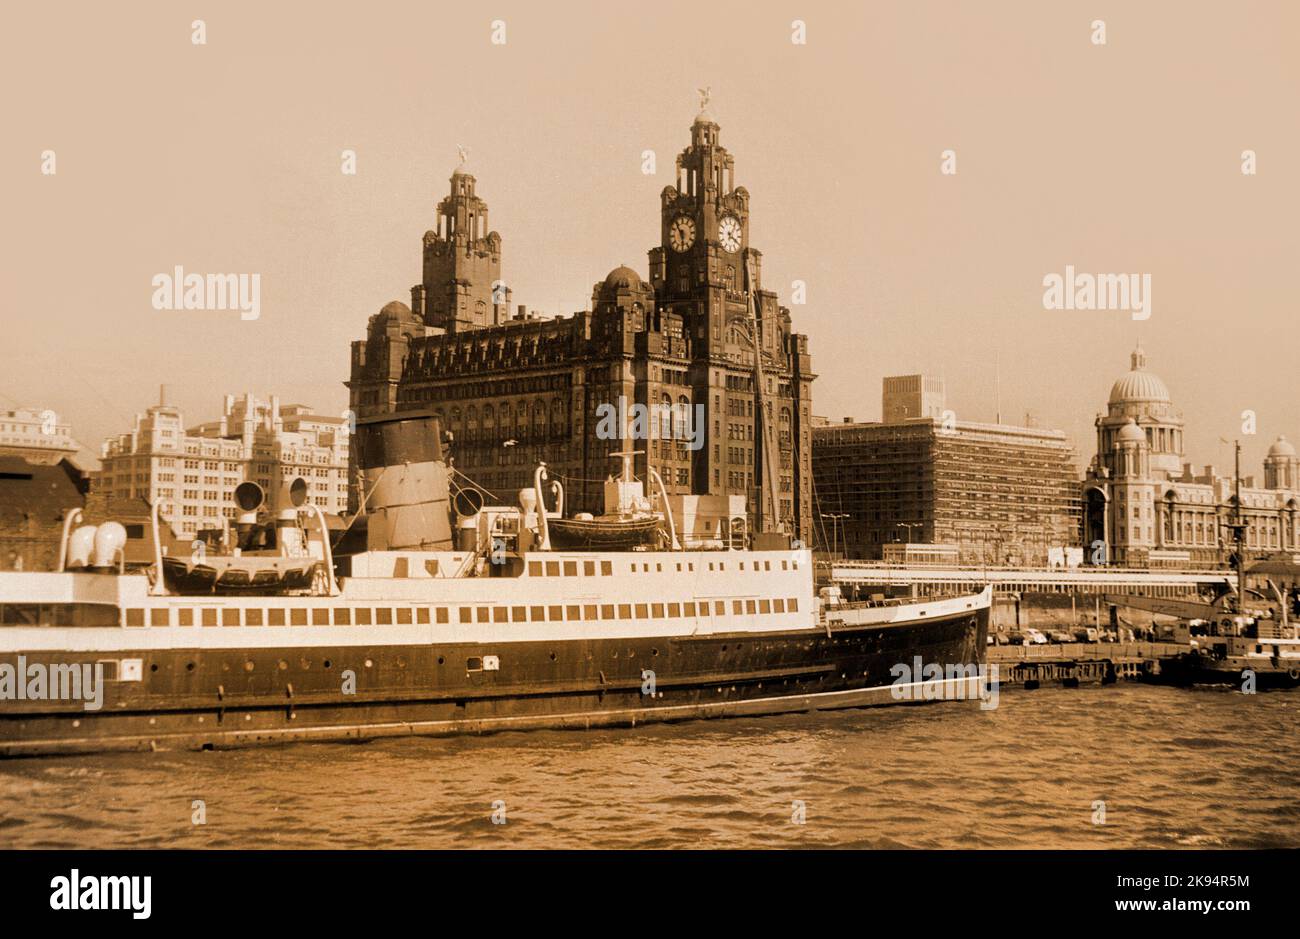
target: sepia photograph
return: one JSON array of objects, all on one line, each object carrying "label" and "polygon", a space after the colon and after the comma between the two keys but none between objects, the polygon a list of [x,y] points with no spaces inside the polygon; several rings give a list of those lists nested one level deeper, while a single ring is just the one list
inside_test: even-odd
[{"label": "sepia photograph", "polygon": [[[1300,411],[1296,390],[1300,7],[1287,1],[897,0],[631,0],[121,3],[12,4],[3,15],[0,269],[0,893],[15,917],[191,923],[198,883],[225,882],[278,923],[374,924],[343,897],[382,892],[385,915],[414,915],[437,895],[493,907],[483,883],[511,884],[501,916],[559,902],[613,928],[631,884],[721,888],[768,930],[764,900],[813,883],[829,904],[878,903],[873,925],[913,929],[936,900],[989,917],[1117,920],[1166,912],[1246,925],[1252,912],[1281,911],[1300,840]],[[302,894],[316,909],[270,911]]]}]

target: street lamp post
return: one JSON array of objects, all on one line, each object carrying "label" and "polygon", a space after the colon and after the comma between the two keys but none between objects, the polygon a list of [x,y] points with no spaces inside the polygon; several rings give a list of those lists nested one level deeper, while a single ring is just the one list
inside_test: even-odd
[{"label": "street lamp post", "polygon": [[832,520],[832,531],[833,537],[832,556],[836,556],[838,552],[838,541],[837,524],[838,520],[845,519],[849,516],[847,513],[821,513],[821,518]]}]

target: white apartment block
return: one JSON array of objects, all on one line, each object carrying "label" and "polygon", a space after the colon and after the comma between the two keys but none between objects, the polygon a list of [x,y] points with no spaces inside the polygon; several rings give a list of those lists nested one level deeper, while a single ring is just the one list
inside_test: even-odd
[{"label": "white apartment block", "polygon": [[76,453],[78,446],[71,436],[70,424],[60,420],[51,409],[19,408],[11,410],[0,411],[0,456],[20,456],[32,463],[53,464]]},{"label": "white apartment block", "polygon": [[309,485],[309,501],[328,513],[341,514],[348,502],[349,424],[344,418],[323,416],[302,405],[281,406],[277,395],[264,402],[249,393],[241,397],[228,394],[224,399],[222,418],[186,429],[179,409],[162,403],[137,416],[133,431],[105,441],[102,450],[102,469],[95,478],[94,487],[111,498],[141,498],[165,505],[163,516],[181,536],[221,527],[238,513],[233,498],[234,488],[247,479],[257,483],[266,491],[268,508],[273,504],[282,483],[301,476]]}]

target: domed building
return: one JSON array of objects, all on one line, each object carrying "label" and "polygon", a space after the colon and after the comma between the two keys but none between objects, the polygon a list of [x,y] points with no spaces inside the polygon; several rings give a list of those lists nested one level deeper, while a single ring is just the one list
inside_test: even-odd
[{"label": "domed building", "polygon": [[[1085,557],[1090,563],[1150,567],[1225,564],[1230,547],[1226,525],[1233,510],[1236,488],[1231,475],[1220,476],[1212,465],[1198,473],[1184,458],[1184,421],[1163,381],[1147,369],[1146,353],[1139,346],[1131,355],[1130,371],[1113,382],[1107,402],[1107,412],[1096,417],[1097,450],[1082,486]],[[1248,525],[1246,549],[1255,555],[1300,551],[1297,491],[1300,486],[1300,457],[1284,437],[1277,438],[1265,461],[1265,487],[1256,489],[1253,476],[1242,478],[1241,496],[1243,516]]]},{"label": "domed building", "polygon": [[1113,475],[1117,471],[1113,461],[1119,434],[1133,424],[1139,433],[1145,435],[1152,472],[1169,476],[1181,475],[1183,467],[1183,417],[1173,406],[1167,386],[1159,377],[1147,370],[1145,352],[1139,347],[1131,354],[1131,371],[1117,379],[1110,390],[1107,415],[1097,417],[1097,453]]},{"label": "domed building", "polygon": [[1269,489],[1280,489],[1291,490],[1300,489],[1300,464],[1295,447],[1287,441],[1284,436],[1280,436],[1269,449],[1265,462],[1265,487]]}]

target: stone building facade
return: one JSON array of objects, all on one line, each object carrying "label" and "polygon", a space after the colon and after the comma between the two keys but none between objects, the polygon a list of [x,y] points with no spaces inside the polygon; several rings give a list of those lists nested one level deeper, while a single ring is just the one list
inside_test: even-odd
[{"label": "stone building facade", "polygon": [[302,476],[309,485],[309,501],[329,513],[339,514],[346,506],[348,495],[349,423],[342,417],[319,415],[304,405],[281,405],[276,395],[265,401],[249,395],[225,395],[221,418],[186,430],[180,409],[163,401],[137,416],[133,430],[104,441],[101,458],[102,468],[93,478],[93,489],[104,498],[117,500],[142,499],[149,505],[164,503],[163,517],[182,537],[224,527],[224,519],[235,517],[234,488],[247,479],[260,484],[271,502],[284,481]]},{"label": "stone building facade", "polygon": [[[601,512],[604,478],[616,468],[611,457],[625,442],[599,430],[609,409],[665,407],[689,418],[689,427],[678,426],[679,416],[634,442],[636,475],[645,478],[648,464],[658,470],[670,495],[746,496],[751,513],[778,514],[788,534],[811,540],[811,363],[806,336],[793,332],[790,313],[761,282],[761,253],[749,244],[750,196],[733,182],[734,159],[719,143],[719,125],[704,111],[691,126],[691,144],[677,157],[675,181],[660,194],[661,240],[649,253],[648,277],[621,265],[593,285],[590,309],[552,320],[533,317],[523,308],[506,318],[509,295],[500,281],[500,236],[486,230],[487,206],[475,193],[475,180],[461,169],[452,174],[450,195],[439,205],[440,230],[425,235],[424,280],[412,290],[412,306],[394,300],[370,318],[365,339],[353,343],[349,386],[351,406],[359,418],[399,411],[430,411],[452,435],[455,468],[503,501],[514,501],[516,490],[530,485],[539,460],[565,484],[567,510]],[[774,453],[764,457],[754,355],[759,354]],[[761,493],[765,459],[776,490],[775,513]],[[450,238],[454,255],[471,261],[447,261],[441,251]]]},{"label": "stone building facade", "polygon": [[[1096,417],[1097,451],[1083,484],[1085,556],[1092,562],[1139,566],[1215,566],[1227,563],[1232,547],[1228,526],[1236,501],[1234,476],[1220,475],[1212,465],[1198,471],[1184,459],[1184,417],[1174,406],[1166,384],[1147,369],[1146,354],[1139,348],[1131,355],[1131,370],[1112,385],[1106,413]],[[1263,487],[1257,487],[1253,476],[1241,478],[1242,519],[1247,524],[1246,551],[1253,556],[1284,553],[1300,554],[1300,461],[1292,445],[1280,436],[1266,456]]]}]

